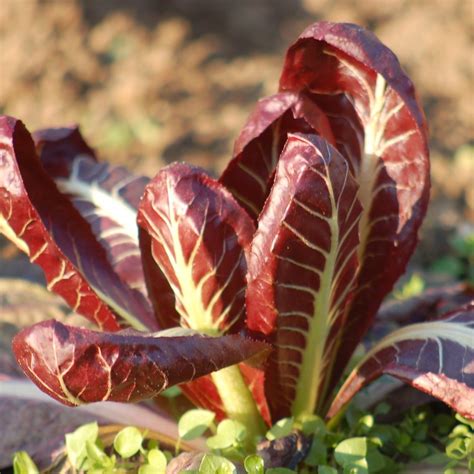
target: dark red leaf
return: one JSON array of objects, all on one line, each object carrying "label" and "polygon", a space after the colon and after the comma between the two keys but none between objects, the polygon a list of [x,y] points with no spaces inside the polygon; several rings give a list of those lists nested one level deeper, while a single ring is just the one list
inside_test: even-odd
[{"label": "dark red leaf", "polygon": [[259,101],[255,109],[250,116],[235,144],[233,158],[221,176],[220,182],[226,186],[249,215],[256,221],[271,187],[273,174],[279,157],[287,138],[288,133],[298,132],[307,133],[317,133],[333,144],[334,138],[327,118],[317,105],[304,94],[283,92],[265,98]]},{"label": "dark red leaf", "polygon": [[374,346],[352,372],[335,398],[328,413],[329,418],[335,415],[363,386],[383,374],[388,374],[400,379],[416,388],[441,400],[469,419],[474,419],[474,302],[470,305],[457,310],[436,321],[408,325],[391,333]]},{"label": "dark red leaf", "polygon": [[266,392],[273,420],[291,414],[313,413],[320,405],[334,354],[334,344],[342,330],[342,319],[356,278],[358,237],[357,232],[361,208],[357,198],[357,186],[350,172],[347,161],[329,143],[314,135],[290,135],[278,164],[274,183],[261,215],[250,253],[247,297],[248,325],[250,329],[270,336],[276,345],[267,366],[265,380]]},{"label": "dark red leaf", "polygon": [[160,171],[147,187],[139,211],[138,221],[143,230],[140,235],[144,261],[144,268],[156,313],[162,327],[181,326],[216,335],[231,331],[236,332],[243,326],[245,314],[245,276],[247,271],[245,252],[252,238],[254,227],[250,218],[223,186],[199,169],[183,164],[173,164]]},{"label": "dark red leaf", "polygon": [[308,27],[288,51],[280,81],[280,90],[285,91],[307,92],[329,117],[338,146],[350,161],[360,187],[358,195],[364,210],[360,222],[361,243],[358,253],[362,264],[358,278],[358,288],[347,315],[347,320],[331,385],[333,387],[354,349],[370,326],[384,297],[404,270],[417,242],[417,233],[426,210],[429,196],[429,168],[426,123],[412,84],[401,68],[396,56],[371,33],[356,25],[320,22]]},{"label": "dark red leaf", "polygon": [[264,356],[270,348],[267,344],[236,335],[217,337],[210,337],[189,333],[180,328],[149,334],[141,333],[130,329],[114,333],[105,333],[69,326],[50,320],[22,330],[13,340],[13,349],[18,362],[27,376],[44,392],[64,404],[73,406],[98,401],[115,401],[132,402],[154,397],[163,390],[174,385],[190,381],[207,374],[250,358]]},{"label": "dark red leaf", "polygon": [[80,134],[78,128],[63,128],[61,129],[45,129],[34,133],[38,154],[45,170],[54,179],[58,189],[70,199],[75,207],[88,222],[97,239],[105,249],[110,263],[118,274],[131,288],[138,290],[146,296],[146,291],[138,241],[137,211],[140,199],[149,180],[148,178],[133,175],[124,168],[104,163],[97,163],[97,159]]},{"label": "dark red leaf", "polygon": [[148,305],[123,283],[109,264],[104,248],[98,243],[89,226],[65,196],[59,192],[54,182],[44,170],[38,158],[30,135],[22,123],[10,117],[0,117],[0,230],[30,257],[31,261],[37,264],[43,269],[50,290],[62,296],[73,310],[85,316],[103,328],[116,331],[124,321],[138,328],[156,328],[156,322]]},{"label": "dark red leaf", "polygon": [[226,412],[217,389],[211,376],[210,375],[206,375],[192,382],[181,385],[180,387],[188,399],[197,406],[203,408],[213,411],[219,420],[226,418]]}]

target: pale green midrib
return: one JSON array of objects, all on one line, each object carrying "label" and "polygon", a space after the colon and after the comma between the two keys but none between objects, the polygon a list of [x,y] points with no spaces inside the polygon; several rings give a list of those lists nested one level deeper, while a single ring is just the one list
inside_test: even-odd
[{"label": "pale green midrib", "polygon": [[[213,321],[212,314],[212,306],[207,308],[203,304],[201,292],[194,282],[192,272],[193,257],[202,239],[202,234],[198,239],[188,262],[186,262],[179,239],[179,233],[178,222],[175,214],[168,182],[168,191],[169,201],[171,232],[175,253],[174,267],[181,291],[183,308],[186,315],[185,320],[191,329],[215,337],[219,336],[223,333],[218,327],[218,321]],[[233,365],[210,374],[217,390],[227,416],[244,424],[247,428],[250,439],[263,434],[265,425],[249,388],[244,380],[238,365]]]},{"label": "pale green midrib", "polygon": [[233,365],[211,374],[211,376],[221,399],[225,411],[228,417],[232,419],[241,422],[246,428],[248,433],[248,437],[251,441],[257,436],[263,435],[265,431],[265,425],[256,404],[251,392],[243,377],[238,365]]},{"label": "pale green midrib", "polygon": [[[384,105],[384,97],[386,86],[386,82],[382,75],[378,74],[376,80],[376,84],[374,98],[374,103],[371,108],[369,121],[364,128],[364,148],[361,160],[360,168],[357,174],[357,180],[359,185],[357,197],[362,207],[358,228],[359,228],[359,243],[357,251],[359,262],[363,262],[367,245],[367,241],[370,231],[369,221],[370,215],[372,198],[377,175],[377,159],[376,154],[382,135],[379,130],[379,126]],[[328,388],[335,362],[335,356],[330,359],[327,369],[324,386],[320,390],[321,401],[326,397],[326,392]],[[332,353],[337,354],[342,338],[342,330],[337,336]]]},{"label": "pale green midrib", "polygon": [[337,220],[338,215],[331,183],[328,178],[327,183],[330,187],[329,191],[332,208],[332,217],[329,222],[331,233],[331,249],[327,256],[320,283],[320,288],[315,297],[316,301],[313,316],[310,321],[310,327],[306,339],[306,348],[303,354],[303,359],[296,389],[296,397],[292,407],[292,414],[297,417],[303,414],[312,414],[317,406],[319,394],[318,390],[321,382],[323,357],[330,326],[330,308],[332,292],[331,290],[338,250],[339,238],[339,230]]},{"label": "pale green midrib", "polygon": [[373,347],[369,351],[359,363],[358,366],[360,366],[369,359],[377,352],[385,348],[403,341],[420,339],[421,340],[433,339],[447,340],[458,343],[464,347],[469,347],[474,348],[474,329],[467,326],[461,323],[455,323],[447,321],[435,321],[422,323],[412,324],[392,332],[381,340]]},{"label": "pale green midrib", "polygon": [[379,144],[377,138],[380,134],[378,132],[379,124],[384,104],[384,98],[386,83],[384,78],[379,73],[377,76],[373,107],[371,108],[369,121],[364,128],[364,148],[358,178],[359,185],[358,196],[362,206],[362,211],[359,223],[359,229],[360,241],[358,251],[359,260],[362,260],[366,250],[367,239],[369,234],[369,222],[371,207],[371,203],[376,176],[377,161],[376,152]]}]

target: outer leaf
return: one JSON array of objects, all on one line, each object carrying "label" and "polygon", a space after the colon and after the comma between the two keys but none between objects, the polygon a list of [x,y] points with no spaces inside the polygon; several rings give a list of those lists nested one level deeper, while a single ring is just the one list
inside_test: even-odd
[{"label": "outer leaf", "polygon": [[299,94],[288,92],[283,92],[265,98],[259,101],[255,109],[250,116],[235,144],[233,158],[225,170],[220,180],[232,193],[239,203],[249,214],[256,221],[270,190],[273,176],[278,159],[286,141],[288,133],[296,132],[307,133],[319,133],[331,143],[335,142],[326,116],[313,101],[309,100],[305,94]]},{"label": "outer leaf", "polygon": [[0,159],[0,230],[20,248],[29,255],[31,261],[42,267],[48,284],[48,288],[63,297],[73,310],[85,316],[103,328],[118,330],[120,321],[115,312],[130,324],[138,328],[155,327],[156,323],[150,310],[117,276],[107,260],[105,252],[92,233],[89,226],[72,205],[58,190],[51,178],[46,174],[37,157],[31,137],[22,123],[10,117],[0,117],[1,150]]},{"label": "outer leaf", "polygon": [[384,322],[392,322],[399,325],[417,322],[423,322],[433,319],[437,319],[448,312],[467,304],[474,300],[474,289],[464,283],[457,283],[428,289],[421,294],[405,300],[391,300],[386,303],[384,303],[377,314],[377,321]]},{"label": "outer leaf", "polygon": [[76,208],[89,223],[96,238],[106,250],[108,259],[121,278],[132,287],[146,294],[144,278],[138,241],[137,212],[139,202],[149,178],[131,175],[125,168],[110,165],[105,163],[98,164],[92,150],[86,144],[77,128],[43,129],[34,133],[37,150],[45,171],[54,179],[60,191],[69,197]]},{"label": "outer leaf", "polygon": [[276,346],[266,370],[266,391],[273,419],[278,419],[291,413],[295,416],[312,412],[320,406],[326,380],[326,369],[334,354],[334,341],[342,329],[341,322],[355,280],[357,267],[357,225],[361,210],[357,197],[357,186],[350,173],[348,163],[335,149],[322,139],[313,135],[290,135],[277,167],[274,185],[260,217],[258,229],[253,240],[249,262],[249,279],[247,295],[248,328],[271,336]]},{"label": "outer leaf", "polygon": [[448,314],[444,318],[434,321],[409,325],[391,333],[374,346],[349,376],[331,405],[328,416],[333,416],[366,384],[383,374],[389,374],[406,382],[416,388],[441,400],[469,419],[474,419],[474,303]]},{"label": "outer leaf", "polygon": [[18,362],[27,376],[42,390],[62,403],[71,406],[98,401],[115,401],[132,402],[153,397],[168,387],[191,380],[249,358],[264,355],[268,350],[268,345],[239,336],[207,337],[199,335],[177,335],[168,331],[147,335],[131,330],[114,333],[105,333],[69,326],[50,320],[24,329],[13,339],[13,349]]},{"label": "outer leaf", "polygon": [[363,344],[368,350],[383,337],[392,331],[404,325],[421,322],[424,322],[437,319],[448,312],[467,304],[474,299],[474,289],[463,283],[458,283],[439,287],[431,288],[416,296],[405,300],[390,300],[382,305],[378,313],[374,324],[365,336],[363,340]]},{"label": "outer leaf", "polygon": [[[214,335],[237,330],[243,325],[246,264],[245,251],[253,235],[254,227],[250,218],[225,189],[201,170],[184,164],[173,164],[162,170],[147,187],[139,211],[138,222],[144,230],[141,235],[141,242],[146,261],[144,266],[149,284],[149,289],[162,327],[171,327],[177,324]],[[170,284],[162,286],[163,274]]]},{"label": "outer leaf", "polygon": [[[381,302],[403,271],[417,241],[417,232],[425,213],[429,197],[429,168],[426,125],[423,113],[417,101],[412,83],[403,72],[395,55],[371,33],[355,25],[318,22],[306,29],[297,41],[288,51],[280,81],[280,90],[303,91],[312,94],[312,98],[328,115],[339,119],[339,124],[331,121],[338,144],[349,143],[344,155],[351,156],[352,166],[360,186],[358,195],[364,210],[359,225],[361,242],[358,252],[362,264],[358,278],[358,288],[348,314],[331,385],[335,384],[354,349],[371,324]],[[354,141],[347,141],[346,131],[355,138],[360,130],[353,117],[343,111],[351,103],[364,133],[359,139],[361,147],[360,153]],[[347,126],[342,125],[344,118],[348,118]]]}]

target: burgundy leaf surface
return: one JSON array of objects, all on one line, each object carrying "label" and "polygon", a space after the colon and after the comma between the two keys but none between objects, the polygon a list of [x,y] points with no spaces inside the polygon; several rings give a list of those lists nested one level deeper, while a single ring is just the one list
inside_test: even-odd
[{"label": "burgundy leaf surface", "polygon": [[144,258],[144,267],[149,285],[149,292],[162,327],[183,326],[214,335],[238,331],[244,323],[245,311],[245,277],[247,268],[245,252],[250,243],[254,230],[252,220],[223,186],[199,169],[183,164],[173,164],[159,172],[147,187],[139,211],[138,221],[143,230],[140,235]]},{"label": "burgundy leaf surface", "polygon": [[22,123],[10,117],[0,117],[0,230],[22,250],[29,255],[31,261],[43,269],[50,290],[62,296],[74,311],[83,315],[103,328],[116,331],[122,323],[131,324],[137,328],[156,328],[156,322],[149,306],[118,277],[108,261],[105,250],[96,239],[89,226],[66,197],[57,188],[54,182],[45,171],[37,155],[30,135]]},{"label": "burgundy leaf surface", "polygon": [[137,211],[140,199],[149,180],[148,178],[133,175],[124,168],[104,163],[97,163],[97,159],[80,134],[78,128],[43,129],[33,134],[41,162],[46,171],[54,180],[59,190],[70,198],[75,207],[88,222],[96,238],[106,250],[108,259],[116,272],[130,287],[146,295],[146,291],[138,241]]},{"label": "burgundy leaf surface", "polygon": [[419,295],[403,300],[392,299],[383,304],[380,309],[373,325],[364,337],[363,342],[364,347],[368,350],[383,337],[392,331],[404,325],[428,321],[437,319],[448,312],[467,304],[474,300],[474,289],[463,282],[429,289]]},{"label": "burgundy leaf surface", "polygon": [[64,404],[72,406],[99,401],[113,401],[132,402],[154,397],[163,390],[174,385],[186,382],[250,358],[264,356],[269,349],[267,344],[236,335],[217,337],[210,337],[193,334],[182,334],[183,330],[170,330],[147,335],[130,329],[113,333],[96,332],[86,329],[69,326],[50,320],[24,329],[14,338],[13,349],[18,362],[27,376],[44,392]]},{"label": "burgundy leaf surface", "polygon": [[358,279],[358,288],[350,308],[331,386],[335,384],[355,347],[370,326],[383,298],[404,270],[417,242],[417,232],[426,211],[429,195],[429,167],[426,123],[412,84],[401,68],[396,56],[371,33],[356,25],[320,22],[308,27],[288,51],[280,81],[281,91],[305,91],[329,117],[337,143],[344,155],[349,158],[356,178],[360,185],[358,196],[363,207],[363,213],[359,223],[361,241],[358,252],[361,263]]},{"label": "burgundy leaf surface", "polygon": [[290,135],[278,164],[274,183],[259,220],[259,225],[252,244],[249,260],[249,277],[247,297],[248,327],[254,331],[260,331],[271,337],[275,347],[266,370],[265,387],[273,419],[291,414],[311,413],[320,406],[320,399],[324,391],[337,339],[341,335],[344,312],[356,278],[358,237],[357,232],[361,208],[357,198],[357,185],[351,175],[348,163],[336,149],[316,135]]},{"label": "burgundy leaf surface", "polygon": [[332,417],[366,384],[383,374],[389,374],[406,382],[416,388],[441,400],[469,419],[474,419],[474,302],[467,306],[457,310],[436,321],[409,325],[391,333],[374,346],[353,371],[336,396],[327,415]]},{"label": "burgundy leaf surface", "polygon": [[286,141],[288,133],[300,132],[305,133],[317,133],[334,145],[334,138],[327,118],[317,105],[304,94],[286,92],[282,92],[260,100],[248,120],[235,144],[233,158],[221,176],[220,182],[226,186],[249,215],[256,221],[271,187],[272,179],[278,159]]}]

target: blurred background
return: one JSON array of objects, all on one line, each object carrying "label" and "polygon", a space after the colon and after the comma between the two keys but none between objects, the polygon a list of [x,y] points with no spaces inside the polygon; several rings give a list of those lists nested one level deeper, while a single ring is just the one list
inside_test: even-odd
[{"label": "blurred background", "polygon": [[[0,0],[0,112],[21,118],[30,129],[79,123],[86,138],[103,159],[127,166],[138,173],[151,176],[167,162],[183,160],[220,172],[230,156],[234,140],[257,99],[275,92],[284,53],[289,45],[309,23],[322,19],[355,22],[373,30],[398,56],[416,85],[427,115],[431,132],[433,199],[422,237],[423,241],[415,263],[428,266],[441,254],[450,252],[450,237],[471,232],[474,218],[473,87],[474,53],[472,40],[474,19],[474,0],[89,0]],[[0,246],[0,275],[22,274],[28,276],[34,271],[22,260],[7,260],[16,254],[3,240]]]}]

